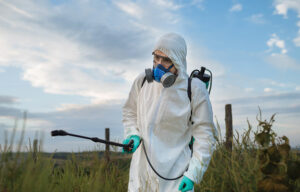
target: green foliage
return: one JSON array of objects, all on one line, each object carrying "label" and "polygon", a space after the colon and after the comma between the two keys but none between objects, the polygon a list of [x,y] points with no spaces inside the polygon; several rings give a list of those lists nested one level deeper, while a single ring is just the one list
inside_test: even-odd
[{"label": "green foliage", "polygon": [[[0,191],[3,192],[41,191],[45,192],[49,191],[53,192],[60,191],[70,192],[117,191],[127,191],[129,175],[130,156],[112,152],[109,163],[97,152],[72,153],[72,154],[55,153],[50,155],[40,151],[41,147],[37,147],[37,141],[33,140],[33,146],[29,145],[27,153],[21,151],[22,141],[18,142],[17,151],[13,152],[12,148],[14,141],[15,133],[13,132],[10,138],[10,142],[6,139],[4,146],[0,146]],[[261,121],[261,111],[258,121],[258,130],[253,133],[252,128],[248,120],[248,128],[241,136],[236,130],[236,135],[234,135],[232,151],[228,151],[225,146],[221,135],[217,138],[217,145],[207,170],[204,175],[200,184],[195,185],[195,191],[208,192],[231,192],[284,191],[296,191],[300,192],[300,183],[299,172],[300,162],[299,151],[292,151],[289,145],[289,141],[286,136],[278,137],[272,129],[272,125],[274,121],[275,114],[271,117],[269,121]],[[217,121],[217,127],[220,133],[220,127]],[[251,139],[251,133],[254,134],[254,140]]]}]

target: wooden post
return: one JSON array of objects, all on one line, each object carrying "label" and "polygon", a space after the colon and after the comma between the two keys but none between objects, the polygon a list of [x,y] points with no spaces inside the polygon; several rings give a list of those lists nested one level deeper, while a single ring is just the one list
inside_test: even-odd
[{"label": "wooden post", "polygon": [[[109,144],[106,144],[105,153],[105,157],[107,161],[108,163],[110,159],[109,156]],[[105,131],[105,135],[106,141],[109,141],[110,139],[110,132],[109,128],[106,128]]]},{"label": "wooden post", "polygon": [[36,139],[34,139],[33,146],[33,159],[35,163],[37,159],[38,145],[38,140]]},{"label": "wooden post", "polygon": [[233,133],[232,128],[233,130],[232,121],[232,109],[231,104],[226,104],[225,107],[225,115],[226,131],[226,141],[225,146],[231,153],[232,149]]}]

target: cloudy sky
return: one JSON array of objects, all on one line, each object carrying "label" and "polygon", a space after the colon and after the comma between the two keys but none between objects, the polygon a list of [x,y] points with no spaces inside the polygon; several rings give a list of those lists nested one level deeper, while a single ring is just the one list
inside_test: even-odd
[{"label": "cloudy sky", "polygon": [[215,118],[215,122],[219,122],[223,136],[225,135],[224,126],[224,108],[227,103],[232,103],[234,129],[241,134],[247,127],[247,118],[256,131],[257,122],[256,117],[261,107],[263,119],[269,119],[272,114],[276,113],[274,127],[279,136],[286,135],[293,147],[300,146],[300,16],[300,0],[251,0],[229,0],[225,1],[211,0],[148,0],[120,0],[104,1],[90,0],[42,1],[0,0],[0,143],[3,147],[6,137],[10,138],[13,128],[17,127],[16,141],[18,140],[24,123],[22,119],[25,110],[27,113],[26,129],[24,142],[27,146],[29,138],[43,138],[45,151],[73,151],[94,149],[103,145],[95,146],[92,142],[68,137],[51,138],[50,131],[56,129],[63,129],[74,133],[103,138],[105,127],[111,128],[111,137],[115,140],[122,141],[123,134],[122,117],[122,107],[135,77],[146,68],[151,67],[152,63],[151,53],[155,42],[160,36],[168,32],[176,32],[185,38],[188,48],[188,73],[202,66],[209,68],[213,73],[213,84],[210,96]]}]

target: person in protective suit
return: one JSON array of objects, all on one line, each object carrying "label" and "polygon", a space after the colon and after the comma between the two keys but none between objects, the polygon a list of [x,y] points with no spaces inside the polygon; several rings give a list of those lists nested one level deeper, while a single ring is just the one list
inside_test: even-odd
[{"label": "person in protective suit", "polygon": [[[131,151],[124,151],[128,153],[133,153],[130,167],[128,191],[132,192],[143,191],[158,191],[163,192],[186,191],[194,191],[194,183],[200,183],[205,172],[208,166],[215,148],[217,131],[213,121],[213,113],[208,93],[205,83],[197,78],[193,78],[191,85],[191,89],[192,93],[190,102],[187,94],[188,80],[189,77],[186,71],[187,66],[186,61],[187,49],[185,41],[181,36],[175,33],[168,33],[159,38],[153,50],[154,59],[153,62],[153,70],[154,82],[145,82],[145,72],[138,75],[134,81],[126,101],[123,107],[124,144],[128,144],[130,140],[134,141],[133,147]],[[167,88],[163,86],[161,76],[170,71],[176,78],[173,84]],[[175,180],[166,180],[158,176],[151,167],[146,158],[146,153],[154,169],[162,176],[166,178],[175,178],[184,173],[181,177]],[[193,146],[193,153],[189,147],[192,135],[195,139]]]}]

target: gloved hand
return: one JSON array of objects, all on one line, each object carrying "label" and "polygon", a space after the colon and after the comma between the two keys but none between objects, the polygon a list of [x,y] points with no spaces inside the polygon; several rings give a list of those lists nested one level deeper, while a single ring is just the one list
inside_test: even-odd
[{"label": "gloved hand", "polygon": [[177,190],[184,192],[192,190],[194,186],[194,182],[188,178],[189,177],[184,176],[179,186],[179,189]]},{"label": "gloved hand", "polygon": [[133,140],[133,148],[129,151],[123,148],[123,153],[134,153],[138,147],[140,143],[140,137],[136,135],[132,135],[130,136],[123,141],[123,144],[127,144],[131,141],[129,140]]}]

